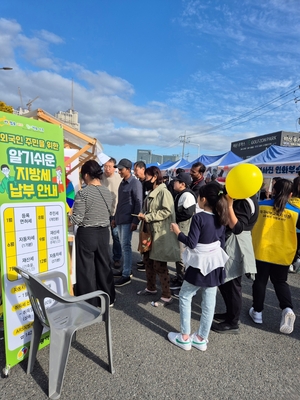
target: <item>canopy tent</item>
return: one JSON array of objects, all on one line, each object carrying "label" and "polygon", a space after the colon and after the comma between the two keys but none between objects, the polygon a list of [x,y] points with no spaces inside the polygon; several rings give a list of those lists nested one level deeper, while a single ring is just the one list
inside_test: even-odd
[{"label": "canopy tent", "polygon": [[202,155],[196,159],[186,165],[185,164],[185,169],[189,171],[192,167],[192,165],[198,162],[200,162],[206,166],[207,166],[215,162],[226,154],[228,153],[225,153],[225,154],[214,156],[210,156]]},{"label": "canopy tent", "polygon": [[160,171],[165,171],[169,174],[167,175],[173,175],[177,168],[184,168],[185,170],[185,165],[188,164],[188,161],[183,158],[179,160],[168,166],[167,166],[163,164],[159,167],[162,170]]},{"label": "canopy tent", "polygon": [[212,168],[220,166],[220,167],[224,167],[224,166],[242,161],[243,159],[231,151],[228,151],[228,152],[221,156],[220,157],[220,158],[213,162],[207,165],[207,166]]},{"label": "canopy tent", "polygon": [[157,162],[152,162],[154,163],[150,163],[146,164],[146,168],[153,166],[155,166],[159,168],[160,168],[160,164]]},{"label": "canopy tent", "polygon": [[75,165],[72,169],[68,171],[68,175],[69,174],[79,167],[85,162],[90,159],[97,159],[98,154],[102,153],[103,149],[102,145],[96,138],[92,138],[85,134],[81,132],[76,130],[50,114],[45,111],[41,109],[37,109],[23,115],[26,117],[47,122],[61,126],[63,128],[64,140],[64,147],[77,150],[73,157],[68,158],[65,162],[65,166],[67,166],[75,160],[79,160],[75,164]]},{"label": "canopy tent", "polygon": [[160,165],[159,167],[161,170],[165,170],[169,167],[178,162],[179,161],[173,161],[169,160],[165,162]]},{"label": "canopy tent", "polygon": [[[295,178],[300,171],[300,147],[287,147],[281,146],[273,145],[266,149],[262,152],[252,157],[226,166],[222,169],[229,170],[235,166],[244,163],[248,163],[253,164],[259,167],[266,178],[271,178],[275,176],[280,176],[284,178],[291,179]],[[218,168],[222,168],[219,165]]]}]

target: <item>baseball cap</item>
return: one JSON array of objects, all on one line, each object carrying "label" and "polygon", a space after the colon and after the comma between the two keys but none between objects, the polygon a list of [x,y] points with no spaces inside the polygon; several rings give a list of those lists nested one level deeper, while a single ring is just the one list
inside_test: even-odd
[{"label": "baseball cap", "polygon": [[132,168],[132,162],[130,160],[123,158],[125,159],[121,159],[117,165],[114,165],[114,169],[115,168],[121,169],[126,168],[131,170]]},{"label": "baseball cap", "polygon": [[192,179],[190,175],[190,174],[184,172],[180,172],[177,176],[173,178],[174,181],[178,181],[183,182],[185,183],[186,187],[189,187],[190,183],[191,185]]}]

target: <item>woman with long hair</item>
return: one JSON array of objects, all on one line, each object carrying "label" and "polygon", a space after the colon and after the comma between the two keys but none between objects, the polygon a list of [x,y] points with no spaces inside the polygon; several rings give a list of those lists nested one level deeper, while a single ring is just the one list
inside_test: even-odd
[{"label": "woman with long hair", "polygon": [[158,275],[160,280],[162,293],[158,300],[151,303],[154,307],[171,305],[172,300],[170,288],[170,278],[168,270],[167,262],[175,262],[180,260],[179,244],[175,237],[170,231],[170,224],[176,220],[174,205],[174,201],[172,195],[163,182],[163,177],[159,168],[153,166],[145,169],[145,178],[144,187],[148,193],[143,205],[143,212],[138,215],[139,219],[145,221],[149,226],[152,236],[152,243],[150,251],[145,253],[143,258],[146,269],[147,287],[136,294],[141,295],[157,295],[156,282],[156,275]]},{"label": "woman with long hair", "polygon": [[[180,319],[180,333],[172,332],[168,333],[168,338],[171,342],[184,350],[190,350],[192,346],[203,352],[207,349],[208,338],[214,314],[216,299],[217,287],[224,282],[225,276],[225,264],[228,259],[228,257],[224,250],[225,242],[225,227],[228,223],[228,205],[226,197],[221,186],[217,183],[213,182],[199,188],[198,206],[204,211],[195,214],[192,218],[190,229],[187,236],[182,232],[177,224],[171,224],[171,229],[177,236],[178,240],[187,246],[182,256],[186,269],[182,286],[179,295]],[[202,298],[201,307],[202,311],[198,330],[190,336],[191,330],[191,308],[192,298],[200,288],[202,292]]]},{"label": "woman with long hair", "polygon": [[267,283],[269,278],[273,284],[282,314],[280,325],[280,333],[290,334],[293,330],[295,318],[290,290],[287,280],[289,267],[294,257],[297,247],[296,226],[299,225],[299,210],[289,204],[289,200],[292,194],[292,182],[286,179],[280,179],[275,184],[273,190],[273,199],[259,202],[259,216],[257,222],[252,231],[253,244],[256,261],[257,273],[252,287],[253,299],[253,305],[249,311],[249,315],[255,323],[262,324],[262,313],[264,306],[264,302]]},{"label": "woman with long hair", "polygon": [[[115,299],[115,291],[113,273],[110,266],[109,241],[110,212],[112,205],[112,195],[108,188],[101,185],[100,178],[102,174],[102,169],[98,163],[94,160],[89,160],[81,167],[81,177],[86,186],[77,192],[71,215],[69,221],[78,226],[76,237],[76,295],[81,295],[97,290],[101,290],[109,294],[110,298],[110,305],[113,306]],[[95,306],[100,306],[99,298],[95,298],[88,301]]]}]

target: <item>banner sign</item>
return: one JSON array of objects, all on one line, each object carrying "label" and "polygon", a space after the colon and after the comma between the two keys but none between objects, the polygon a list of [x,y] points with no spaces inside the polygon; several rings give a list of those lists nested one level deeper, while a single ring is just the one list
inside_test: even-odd
[{"label": "banner sign", "polygon": [[[63,131],[59,126],[11,114],[0,112],[0,152],[1,156],[0,175],[0,243],[1,259],[0,259],[6,359],[6,369],[22,361],[27,355],[29,349],[33,323],[33,313],[24,282],[12,268],[18,266],[34,274],[54,270],[62,272],[68,277],[67,237],[66,208],[66,183],[64,163],[64,154]],[[45,282],[51,289],[60,292],[61,288],[55,280]],[[44,329],[40,349],[49,343],[49,333]],[[49,299],[47,307],[52,305]]]}]

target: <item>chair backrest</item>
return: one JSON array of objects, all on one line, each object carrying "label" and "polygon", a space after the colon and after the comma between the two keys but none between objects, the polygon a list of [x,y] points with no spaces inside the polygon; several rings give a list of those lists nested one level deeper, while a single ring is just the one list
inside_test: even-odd
[{"label": "chair backrest", "polygon": [[[33,275],[27,271],[19,267],[13,267],[16,272],[21,275],[25,282],[28,292],[30,301],[35,314],[39,319],[42,325],[49,328],[49,323],[46,312],[44,300],[47,298],[53,299],[55,301],[62,303],[66,302],[63,298],[48,287],[41,281],[38,276]],[[65,276],[62,272],[54,271],[56,272],[45,274],[48,278],[61,278],[65,287],[66,280]]]}]

